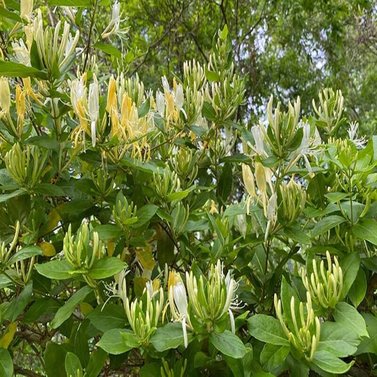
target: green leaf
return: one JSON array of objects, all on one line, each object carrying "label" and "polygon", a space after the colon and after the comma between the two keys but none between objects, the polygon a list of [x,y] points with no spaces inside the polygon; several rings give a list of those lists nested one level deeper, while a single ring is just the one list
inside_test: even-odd
[{"label": "green leaf", "polygon": [[311,243],[311,239],[307,233],[301,231],[303,230],[297,226],[290,226],[285,228],[284,227],[284,231],[285,235],[293,240],[302,244],[309,244]]},{"label": "green leaf", "polygon": [[57,344],[52,342],[48,342],[45,350],[44,355],[45,370],[48,377],[67,377],[64,366],[65,364],[65,359],[68,345],[64,344]]},{"label": "green leaf", "polygon": [[350,369],[354,362],[346,363],[340,359],[330,352],[326,351],[317,351],[314,355],[312,362],[321,369],[327,372],[335,374],[342,374],[346,372]]},{"label": "green leaf", "polygon": [[86,372],[85,377],[98,377],[107,359],[108,354],[102,349],[98,348],[92,352],[87,366],[86,367]]},{"label": "green leaf", "polygon": [[26,66],[25,65],[8,61],[1,61],[0,59],[0,76],[11,77],[37,77],[41,79],[47,79],[47,74],[44,72],[32,67]]},{"label": "green leaf", "polygon": [[24,260],[33,257],[33,256],[42,255],[42,251],[40,247],[36,246],[28,246],[24,248],[23,248],[18,251],[9,259],[8,264],[10,265],[18,261]]},{"label": "green leaf", "polygon": [[260,355],[260,360],[264,369],[272,372],[283,365],[290,351],[290,346],[280,346],[269,344],[265,344],[262,351]]},{"label": "green leaf", "polygon": [[34,189],[33,189],[36,193],[44,195],[57,197],[60,196],[65,196],[66,194],[64,190],[60,187],[58,185],[47,183],[42,183],[35,185]]},{"label": "green leaf", "polygon": [[6,9],[2,6],[0,6],[0,18],[5,18],[15,20],[13,21],[23,22],[22,20],[17,13],[12,12]]},{"label": "green leaf", "polygon": [[209,339],[212,345],[219,351],[223,354],[231,357],[236,359],[240,359],[244,357],[246,353],[246,348],[241,340],[234,334],[230,330],[226,330],[222,333],[211,332]]},{"label": "green leaf", "polygon": [[49,298],[39,298],[34,301],[23,317],[23,321],[26,323],[40,322],[43,323],[50,322],[56,312],[60,307],[60,306],[56,300]]},{"label": "green leaf", "polygon": [[135,334],[129,330],[119,329],[112,329],[104,333],[104,334],[96,346],[100,347],[108,353],[116,355],[124,353],[134,348],[139,347],[139,342]]},{"label": "green leaf", "polygon": [[232,164],[228,163],[225,163],[222,172],[218,181],[216,193],[222,202],[227,202],[227,200],[232,191],[233,183],[233,174]]},{"label": "green leaf", "polygon": [[319,342],[318,351],[327,351],[332,353],[338,357],[346,357],[355,353],[360,342],[359,337],[352,331],[344,331],[344,324],[336,322],[330,322],[328,321],[321,324],[321,341]]},{"label": "green leaf", "polygon": [[115,304],[110,304],[103,306],[102,305],[98,306],[92,311],[89,313],[88,318],[94,327],[95,326],[99,331],[105,332],[111,329],[124,327],[126,323],[126,319],[125,314],[123,307]]},{"label": "green leaf", "polygon": [[1,348],[0,349],[0,376],[5,377],[12,377],[13,375],[13,362],[8,350]]},{"label": "green leaf", "polygon": [[51,6],[64,6],[83,7],[90,7],[91,5],[91,1],[89,0],[48,0],[48,5]]},{"label": "green leaf", "polygon": [[99,42],[97,42],[94,46],[94,48],[96,48],[102,51],[107,54],[115,57],[119,59],[123,58],[122,57],[122,55],[121,51],[114,46],[110,44]]},{"label": "green leaf", "polygon": [[188,189],[187,190],[170,193],[167,197],[167,199],[169,202],[182,200],[182,199],[186,198],[189,194],[195,187],[193,186]]},{"label": "green leaf", "polygon": [[222,30],[220,31],[219,32],[219,38],[224,41],[227,39],[228,35],[228,28],[226,24],[225,24]]},{"label": "green leaf", "polygon": [[62,280],[68,279],[72,277],[72,272],[73,268],[67,261],[63,260],[55,260],[42,264],[38,264],[35,266],[38,273],[50,279]]},{"label": "green leaf", "polygon": [[147,115],[150,109],[150,100],[148,99],[142,103],[138,109],[138,114],[139,118],[141,118]]},{"label": "green leaf", "polygon": [[145,364],[144,364],[140,370],[140,377],[153,377],[160,376],[161,374],[161,363],[155,362],[149,362]]},{"label": "green leaf", "polygon": [[37,44],[35,40],[33,40],[30,51],[30,60],[31,66],[39,70],[43,69],[44,68],[43,63],[39,55],[38,48]]},{"label": "green leaf", "polygon": [[[285,277],[285,276],[282,277],[280,295],[281,299],[283,312],[284,314],[284,318],[288,324],[288,327],[294,326],[293,325],[292,319],[290,315],[286,315],[286,313],[291,313],[291,300],[293,296],[294,298],[296,303],[300,302],[300,300],[296,292],[287,281]],[[297,305],[296,304],[295,310],[296,308],[296,318],[300,315],[299,312]]]},{"label": "green leaf", "polygon": [[58,151],[60,145],[58,141],[54,138],[48,135],[37,135],[39,136],[35,136],[28,138],[25,142],[25,143],[39,146],[40,147],[47,149]]},{"label": "green leaf", "polygon": [[353,331],[356,335],[361,337],[364,336],[368,337],[368,333],[366,329],[366,325],[364,320],[360,313],[352,306],[344,302],[339,302],[336,306],[333,315],[336,322],[344,325],[344,331]]},{"label": "green leaf", "polygon": [[365,273],[363,269],[359,268],[356,278],[348,293],[348,297],[349,297],[353,305],[357,308],[363,300],[366,294],[367,290],[367,281]]},{"label": "green leaf", "polygon": [[128,167],[134,168],[143,172],[149,173],[151,174],[156,173],[160,173],[160,170],[159,170],[157,165],[151,161],[147,162],[142,162],[132,158],[125,156],[121,161],[122,164]]},{"label": "green leaf", "polygon": [[367,329],[369,336],[369,338],[364,337],[361,342],[356,353],[357,355],[365,353],[372,353],[377,355],[377,318],[374,314],[368,313],[363,313],[363,317],[366,323]]},{"label": "green leaf", "polygon": [[342,270],[344,278],[342,293],[342,297],[345,297],[355,280],[359,270],[360,266],[360,255],[356,252],[352,252],[342,259],[340,263]]},{"label": "green leaf", "polygon": [[2,274],[0,274],[0,289],[2,289],[12,284],[13,284],[11,280],[6,276]]},{"label": "green leaf", "polygon": [[210,103],[206,101],[203,104],[202,113],[203,117],[204,117],[211,121],[215,121],[216,119],[216,113],[214,109]]},{"label": "green leaf", "polygon": [[89,293],[92,292],[92,288],[88,286],[84,286],[79,290],[75,292],[57,312],[54,318],[51,323],[51,328],[56,329],[69,318],[79,303],[82,302]]},{"label": "green leaf", "polygon": [[123,232],[117,225],[111,224],[106,224],[104,225],[98,225],[93,228],[94,231],[98,233],[99,237],[102,241],[116,240],[117,239],[121,236]]},{"label": "green leaf", "polygon": [[20,188],[8,194],[0,194],[0,203],[7,201],[12,198],[27,194],[26,190],[22,188]]},{"label": "green leaf", "polygon": [[179,323],[169,323],[164,326],[157,329],[155,333],[150,340],[152,344],[158,352],[162,352],[171,349],[175,349],[184,344],[184,341],[182,325]]},{"label": "green leaf", "polygon": [[220,80],[220,76],[219,73],[215,72],[216,71],[211,71],[207,69],[205,72],[206,79],[210,82],[216,82]]},{"label": "green leaf", "polygon": [[366,218],[361,220],[360,221],[360,222],[355,225],[352,229],[353,234],[359,239],[368,241],[374,244],[375,245],[377,245],[377,221],[373,219]]},{"label": "green leaf", "polygon": [[231,204],[229,205],[224,212],[223,216],[226,217],[232,217],[234,216],[246,214],[247,211],[246,204],[245,202],[241,202],[243,203]]},{"label": "green leaf", "polygon": [[250,157],[244,154],[237,153],[239,154],[234,154],[230,156],[227,156],[220,158],[220,162],[229,163],[246,163],[251,162],[251,161]]},{"label": "green leaf", "polygon": [[338,192],[332,192],[324,195],[327,197],[329,201],[329,202],[334,203],[338,202],[344,199],[350,195],[348,193]]},{"label": "green leaf", "polygon": [[4,318],[12,322],[14,322],[23,311],[30,301],[32,296],[33,290],[33,284],[31,280],[23,289],[19,295],[18,294],[17,298],[12,300],[7,308],[6,312],[4,314]]},{"label": "green leaf", "polygon": [[121,271],[125,268],[126,264],[118,258],[114,257],[104,257],[106,258],[99,259],[95,261],[92,267],[89,271],[87,275],[93,279],[102,279],[107,278],[113,276]]},{"label": "green leaf", "polygon": [[341,224],[345,222],[346,221],[344,217],[336,215],[332,215],[332,216],[325,217],[318,222],[312,230],[310,235],[314,238]]},{"label": "green leaf", "polygon": [[277,319],[267,315],[261,314],[257,314],[248,319],[248,328],[251,335],[255,338],[263,342],[271,344],[285,346],[289,346],[289,342],[285,335],[280,323]]},{"label": "green leaf", "polygon": [[78,373],[82,374],[82,368],[80,360],[75,354],[71,352],[67,352],[65,359],[65,368],[67,375],[67,377],[74,377],[78,376]]},{"label": "green leaf", "polygon": [[156,213],[158,209],[158,206],[152,204],[148,204],[144,206],[137,210],[137,215],[136,213],[137,219],[138,219],[136,223],[131,226],[133,227],[137,227],[141,226],[145,224],[152,219],[152,218]]}]

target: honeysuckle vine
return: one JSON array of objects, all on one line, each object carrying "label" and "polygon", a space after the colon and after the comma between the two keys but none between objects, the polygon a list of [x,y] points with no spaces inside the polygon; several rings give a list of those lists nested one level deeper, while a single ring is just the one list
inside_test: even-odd
[{"label": "honeysuckle vine", "polygon": [[[282,105],[271,97],[265,107],[265,116],[255,123],[239,109],[247,104],[244,79],[231,60],[232,41],[226,27],[219,31],[206,63],[194,59],[183,64],[182,72],[157,78],[158,85],[151,88],[137,74],[130,76],[126,70],[114,69],[99,52],[121,54],[128,26],[123,2],[78,0],[75,8],[66,0],[53,0],[54,7],[36,7],[31,0],[22,0],[18,10],[11,1],[0,2],[0,11],[14,23],[7,33],[7,46],[0,56],[0,375],[6,377],[16,374],[67,377],[112,375],[181,376],[219,375],[224,376],[342,375],[366,365],[371,374],[377,357],[374,344],[377,241],[377,137],[366,138],[348,116],[342,92],[324,87],[313,101],[312,111],[302,112],[300,97]],[[100,23],[96,15],[107,10],[106,20]],[[89,21],[87,31],[82,20]]]}]

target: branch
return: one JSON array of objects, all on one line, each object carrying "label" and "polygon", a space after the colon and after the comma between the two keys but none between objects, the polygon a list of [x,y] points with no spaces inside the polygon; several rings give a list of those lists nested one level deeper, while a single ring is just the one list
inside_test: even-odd
[{"label": "branch", "polygon": [[97,9],[98,4],[98,0],[95,0],[93,11],[91,19],[90,24],[89,34],[86,47],[86,54],[84,63],[83,68],[83,72],[85,71],[87,64],[89,56],[90,51],[90,47],[93,29],[94,25],[95,17]]},{"label": "branch", "polygon": [[161,37],[151,44],[149,46],[141,61],[133,70],[129,76],[133,76],[146,61],[147,58],[153,49],[157,47],[168,35],[181,18],[183,13],[189,6],[191,2],[192,1],[189,1],[186,6],[181,8],[179,15],[177,17],[173,17],[172,21],[170,23]]},{"label": "branch", "polygon": [[42,377],[44,376],[40,374],[31,370],[26,369],[16,365],[14,367],[14,372],[15,370],[16,374],[20,374],[29,377]]},{"label": "branch", "polygon": [[196,36],[193,32],[191,28],[184,22],[183,25],[188,32],[189,36],[191,37],[195,44],[198,50],[203,57],[207,64],[209,61],[204,51],[200,45],[198,40],[197,40]]},{"label": "branch", "polygon": [[238,43],[237,50],[237,57],[239,57],[240,53],[241,46],[242,44],[245,40],[256,28],[261,22],[263,19],[264,14],[267,3],[267,1],[264,1],[262,9],[259,17],[252,27],[244,34]]}]

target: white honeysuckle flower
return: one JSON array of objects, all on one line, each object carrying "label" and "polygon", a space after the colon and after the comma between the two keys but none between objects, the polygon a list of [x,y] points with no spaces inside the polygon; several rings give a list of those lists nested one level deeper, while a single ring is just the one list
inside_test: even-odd
[{"label": "white honeysuckle flower", "polygon": [[267,156],[267,155],[264,144],[264,133],[262,129],[263,125],[257,125],[259,126],[254,126],[251,128],[251,132],[253,136],[255,142],[255,146],[253,148],[256,153],[261,156]]},{"label": "white honeysuckle flower", "polygon": [[82,75],[79,79],[77,78],[73,80],[69,83],[71,90],[71,102],[76,113],[79,113],[78,105],[79,105],[80,100],[86,99],[86,94],[87,92],[86,87],[84,82],[84,78]]},{"label": "white honeysuckle flower", "polygon": [[184,95],[183,88],[181,84],[180,84],[178,85],[177,86],[174,94],[175,102],[177,107],[180,111],[183,110],[184,99]]},{"label": "white honeysuckle flower", "polygon": [[31,20],[31,16],[33,9],[33,0],[21,0],[20,3],[20,17],[25,20],[29,22]]},{"label": "white honeysuckle flower", "polygon": [[189,324],[187,295],[185,286],[181,278],[178,273],[173,271],[169,273],[168,286],[169,303],[170,309],[173,319],[177,321],[181,321],[184,340],[184,345],[186,349],[188,345],[187,325]]},{"label": "white honeysuckle flower", "polygon": [[161,79],[163,88],[165,92],[170,92],[170,87],[167,79],[166,76],[163,76]]},{"label": "white honeysuckle flower", "polygon": [[17,42],[12,42],[12,46],[17,62],[18,62],[24,65],[29,66],[31,65],[30,60],[30,56],[29,51],[25,43],[22,39],[18,39],[20,40]]},{"label": "white honeysuckle flower", "polygon": [[266,216],[269,222],[270,221],[275,221],[276,219],[277,201],[277,197],[276,193],[273,193],[271,197],[269,198],[267,208],[267,212]]},{"label": "white honeysuckle flower", "polygon": [[300,124],[300,126],[303,130],[303,135],[300,146],[296,150],[293,154],[290,164],[288,167],[289,168],[295,164],[300,157],[304,158],[305,165],[310,174],[312,172],[312,168],[308,156],[313,156],[317,153],[317,148],[322,142],[317,128],[315,128],[313,137],[311,134],[311,127],[309,123],[305,122]]},{"label": "white honeysuckle flower", "polygon": [[103,32],[101,36],[103,39],[108,38],[112,35],[117,33],[119,32],[120,18],[120,5],[119,1],[115,1],[113,4],[112,9],[112,14],[110,22],[107,26]]},{"label": "white honeysuckle flower", "polygon": [[93,77],[93,83],[90,84],[89,89],[88,111],[91,124],[91,134],[92,144],[94,148],[96,144],[96,123],[98,119],[99,115],[99,89],[98,82],[95,74]]},{"label": "white honeysuckle flower", "polygon": [[347,131],[349,139],[351,140],[358,149],[360,149],[364,147],[367,141],[365,137],[366,136],[364,136],[360,138],[358,136],[358,132],[359,124],[356,122],[351,122]]},{"label": "white honeysuckle flower", "polygon": [[177,109],[183,113],[186,119],[187,119],[187,115],[185,110],[183,109],[184,101],[184,95],[183,86],[180,84],[179,83],[176,87],[174,94],[174,99]]},{"label": "white honeysuckle flower", "polygon": [[11,101],[9,83],[7,78],[5,77],[1,77],[0,80],[0,115],[3,114],[8,114],[10,110]]},{"label": "white honeysuckle flower", "polygon": [[158,90],[156,93],[156,105],[157,111],[161,116],[162,117],[164,116],[165,108],[165,98],[162,92]]}]

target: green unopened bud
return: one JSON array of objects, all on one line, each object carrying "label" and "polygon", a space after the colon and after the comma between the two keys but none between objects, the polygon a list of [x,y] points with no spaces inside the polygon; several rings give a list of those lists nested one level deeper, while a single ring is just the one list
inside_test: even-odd
[{"label": "green unopened bud", "polygon": [[29,282],[33,269],[35,261],[35,256],[32,257],[28,259],[17,261],[15,264],[17,274],[22,282],[26,284]]},{"label": "green unopened bud", "polygon": [[177,154],[173,155],[171,159],[171,164],[174,170],[177,174],[182,182],[182,184],[186,184],[188,187],[193,182],[196,177],[198,170],[197,159],[190,148],[180,148]]},{"label": "green unopened bud", "polygon": [[287,324],[284,318],[280,299],[278,300],[277,295],[274,296],[274,304],[277,318],[279,319],[281,326],[289,341],[294,347],[298,351],[303,354],[308,361],[312,360],[315,353],[318,347],[320,339],[320,323],[319,318],[314,315],[310,293],[307,291],[307,301],[304,305],[301,301],[298,306],[293,295],[290,304],[290,325]]},{"label": "green unopened bud", "polygon": [[[150,338],[156,330],[159,324],[162,320],[161,316],[164,306],[164,293],[162,287],[157,291],[153,292],[149,289],[145,289],[141,298],[136,298],[131,303],[126,293],[122,295],[125,312],[132,330],[137,337],[141,345],[148,345]],[[124,283],[124,290],[126,287]]]},{"label": "green unopened bud", "polygon": [[137,74],[129,78],[125,78],[122,72],[119,79],[118,91],[117,96],[118,94],[118,102],[121,104],[125,93],[131,98],[132,102],[134,102],[137,107],[140,107],[145,100],[145,90],[144,85]]},{"label": "green unopened bud", "polygon": [[157,194],[163,199],[167,199],[169,195],[180,191],[181,185],[180,179],[178,177],[177,173],[174,172],[167,168],[161,173],[154,173],[153,178],[154,186]]},{"label": "green unopened bud", "polygon": [[339,90],[335,91],[330,88],[326,88],[319,93],[319,101],[318,106],[314,100],[312,103],[314,110],[318,117],[317,123],[318,127],[323,128],[329,136],[334,134],[340,124],[342,117],[344,106],[344,99],[341,91]]},{"label": "green unopened bud", "polygon": [[183,202],[178,202],[176,206],[174,208],[172,212],[172,217],[173,219],[172,224],[172,228],[174,231],[176,236],[180,235],[185,229],[187,222],[189,218],[190,212],[189,206],[185,207],[182,203]]},{"label": "green unopened bud", "polygon": [[124,196],[122,192],[119,192],[116,198],[116,203],[112,210],[113,217],[117,225],[119,225],[124,231],[128,231],[130,226],[138,221],[138,219],[136,215],[137,211],[137,207],[132,202],[128,202],[126,197]]},{"label": "green unopened bud", "polygon": [[71,226],[69,226],[68,231],[65,235],[63,242],[63,251],[66,259],[75,269],[82,270],[83,275],[90,270],[96,260],[101,259],[105,254],[105,248],[103,244],[99,239],[98,233],[90,230],[89,225],[84,221],[75,235],[72,235]]},{"label": "green unopened bud", "polygon": [[30,190],[32,190],[48,170],[47,161],[49,155],[47,150],[38,147],[34,145],[27,145],[22,148],[20,144],[16,143],[7,153],[4,158],[5,164],[8,171],[12,177],[20,186]]},{"label": "green unopened bud", "polygon": [[198,91],[199,90],[201,89],[205,81],[205,74],[204,69],[199,63],[194,60],[185,62],[184,61],[183,68],[184,86],[193,88],[196,87]]},{"label": "green unopened bud", "polygon": [[299,96],[293,104],[289,103],[288,107],[288,111],[284,112],[280,110],[280,102],[273,111],[273,97],[271,97],[267,107],[267,115],[269,132],[266,133],[265,138],[271,150],[279,157],[284,157],[287,153],[293,142],[297,132],[300,112],[300,99]]},{"label": "green unopened bud", "polygon": [[236,297],[236,292],[238,285],[229,272],[224,277],[222,265],[220,261],[215,265],[211,265],[207,279],[201,275],[197,280],[192,271],[190,273],[186,272],[186,283],[189,300],[189,305],[196,318],[205,328],[207,332],[212,332],[216,323],[222,320],[227,316],[229,316],[232,331],[235,331],[234,317],[232,310],[237,306]]},{"label": "green unopened bud", "polygon": [[323,259],[318,265],[315,259],[313,261],[313,272],[308,279],[306,269],[301,269],[301,277],[304,285],[316,304],[326,309],[335,307],[342,297],[343,283],[343,272],[336,257],[334,257],[334,263],[332,263],[330,254],[327,250],[326,254],[327,264],[327,268],[326,270]]},{"label": "green unopened bud", "polygon": [[39,9],[37,15],[34,20],[33,37],[36,44],[37,50],[40,60],[44,66],[50,73],[56,77],[57,73],[63,74],[68,71],[68,70],[76,58],[76,54],[75,50],[79,39],[79,34],[78,30],[73,38],[70,33],[70,25],[66,22],[63,27],[63,31],[61,33],[61,22],[59,21],[54,28],[50,27],[44,28],[42,14]]},{"label": "green unopened bud", "polygon": [[[161,377],[184,377],[186,374],[187,363],[187,359],[184,359],[183,364],[181,360],[179,363],[177,366],[177,361],[175,361],[174,366],[174,368],[170,368],[170,367],[166,360],[163,359],[161,369],[160,367]],[[177,368],[180,367],[179,369]]]},{"label": "green unopened bud", "polygon": [[8,262],[12,254],[12,253],[16,248],[20,232],[20,223],[18,220],[16,223],[14,236],[10,244],[11,245],[6,246],[5,242],[2,242],[0,246],[0,269],[5,266]]},{"label": "green unopened bud", "polygon": [[281,204],[279,207],[279,211],[280,219],[284,221],[284,223],[289,224],[293,223],[299,215],[303,209],[305,204],[306,198],[306,193],[302,188],[300,184],[296,183],[292,177],[288,184],[284,184],[280,186]]}]

